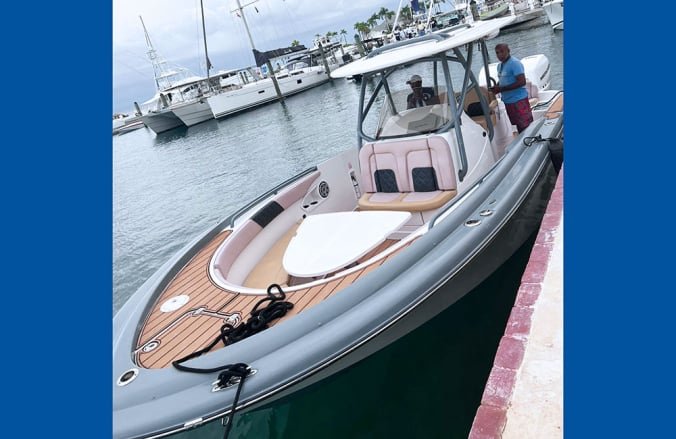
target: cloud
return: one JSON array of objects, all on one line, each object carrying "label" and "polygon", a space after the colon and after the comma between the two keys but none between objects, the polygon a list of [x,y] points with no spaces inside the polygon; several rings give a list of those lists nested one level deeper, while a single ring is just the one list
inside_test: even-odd
[{"label": "cloud", "polygon": [[[172,64],[182,65],[201,75],[206,75],[199,0],[113,0],[113,91],[114,111],[128,111],[135,101],[146,100],[155,93],[152,67],[146,56],[145,38],[139,16],[142,17],[153,44],[158,53]],[[324,34],[328,31],[346,30],[350,41],[354,33],[354,23],[365,20],[383,7],[396,11],[400,0],[361,0],[357,2],[344,0],[323,1],[311,0],[259,0],[244,9],[256,47],[262,51],[287,46],[295,39],[309,47],[315,34]],[[236,0],[203,0],[209,56],[215,70],[238,68],[253,64],[253,58],[242,20],[233,11],[236,7]],[[242,4],[252,3],[250,0],[241,0]]]}]

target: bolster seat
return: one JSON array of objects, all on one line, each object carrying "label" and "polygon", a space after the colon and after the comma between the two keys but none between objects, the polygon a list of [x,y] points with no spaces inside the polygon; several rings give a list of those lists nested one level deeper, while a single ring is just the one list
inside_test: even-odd
[{"label": "bolster seat", "polygon": [[395,193],[396,197],[391,197],[392,199],[384,199],[380,197],[381,193],[365,193],[359,200],[359,206],[361,210],[387,210],[402,211],[421,212],[436,209],[442,206],[457,194],[456,190],[450,191],[438,191],[419,193]]}]

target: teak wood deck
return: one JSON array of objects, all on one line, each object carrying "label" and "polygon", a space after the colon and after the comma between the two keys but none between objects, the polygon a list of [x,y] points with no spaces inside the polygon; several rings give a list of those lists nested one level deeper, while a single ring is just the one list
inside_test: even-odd
[{"label": "teak wood deck", "polygon": [[[161,368],[166,367],[176,360],[207,346],[219,334],[220,328],[228,319],[234,324],[247,320],[254,306],[265,295],[247,295],[223,289],[211,280],[208,270],[210,259],[219,246],[229,235],[231,231],[225,231],[218,235],[195,255],[178,273],[169,283],[154,303],[139,334],[134,352],[136,363],[143,368]],[[349,274],[338,274],[328,279],[325,283],[287,293],[286,300],[293,303],[294,307],[282,318],[272,323],[272,325],[293,317],[343,289],[379,266],[405,248],[408,244],[393,253]],[[189,296],[188,302],[175,311],[163,312],[159,308],[169,299],[181,295]],[[361,260],[366,260],[397,242],[393,240],[387,240]],[[220,342],[213,350],[224,347]]]}]

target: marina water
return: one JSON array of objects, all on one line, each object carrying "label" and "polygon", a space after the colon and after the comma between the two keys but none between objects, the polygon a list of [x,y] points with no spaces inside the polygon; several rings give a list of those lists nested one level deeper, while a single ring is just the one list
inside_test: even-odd
[{"label": "marina water", "polygon": [[[283,103],[274,103],[234,116],[156,135],[146,128],[113,138],[113,312],[117,311],[143,282],[190,240],[258,195],[299,172],[355,145],[359,85],[340,79],[286,99]],[[474,416],[530,250],[528,244],[490,278],[455,305],[409,335],[354,366],[300,392],[254,412],[237,415],[230,437],[277,438],[416,438],[466,438]],[[551,62],[551,89],[563,89],[563,32],[552,30],[548,24],[530,29],[505,33],[488,43],[491,49],[496,43],[507,43],[516,58],[543,53]],[[219,421],[210,429],[200,429],[200,437],[223,437]]]}]

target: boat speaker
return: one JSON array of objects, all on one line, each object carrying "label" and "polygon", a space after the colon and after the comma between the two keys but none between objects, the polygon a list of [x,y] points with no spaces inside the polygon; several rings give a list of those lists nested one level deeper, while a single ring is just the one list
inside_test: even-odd
[{"label": "boat speaker", "polygon": [[318,187],[318,191],[319,195],[323,198],[327,198],[329,194],[330,189],[328,183],[325,181],[321,181]]}]

